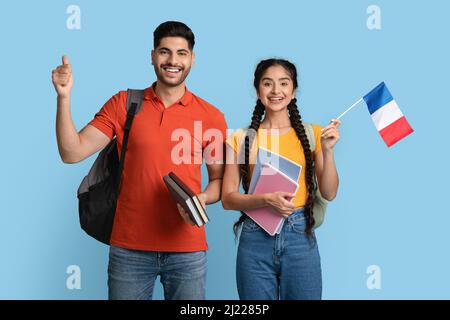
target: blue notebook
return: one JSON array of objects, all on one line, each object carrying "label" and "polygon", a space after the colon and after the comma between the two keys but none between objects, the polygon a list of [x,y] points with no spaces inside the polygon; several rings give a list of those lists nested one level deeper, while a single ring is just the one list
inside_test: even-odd
[{"label": "blue notebook", "polygon": [[273,166],[286,175],[291,179],[296,182],[297,182],[302,169],[302,166],[278,154],[272,152],[264,148],[260,147],[258,149],[258,153],[256,158],[248,193],[253,194],[255,187],[261,172],[262,164],[269,164]]}]

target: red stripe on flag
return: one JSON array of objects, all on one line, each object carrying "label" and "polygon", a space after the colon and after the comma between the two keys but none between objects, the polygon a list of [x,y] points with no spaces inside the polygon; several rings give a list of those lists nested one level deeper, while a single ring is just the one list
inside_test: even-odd
[{"label": "red stripe on flag", "polygon": [[411,127],[407,121],[405,117],[402,117],[397,120],[388,126],[384,128],[379,132],[381,136],[387,145],[389,147],[390,147],[397,142],[413,132],[414,131]]}]

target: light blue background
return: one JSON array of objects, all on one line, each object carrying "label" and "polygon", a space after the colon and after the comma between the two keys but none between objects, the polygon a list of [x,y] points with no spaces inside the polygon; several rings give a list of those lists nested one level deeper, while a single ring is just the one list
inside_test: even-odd
[{"label": "light blue background", "polygon": [[[388,150],[374,127],[363,103],[342,118],[341,139],[335,151],[340,180],[339,196],[330,204],[325,224],[317,231],[323,270],[323,299],[450,299],[449,212],[447,207],[449,174],[449,160],[447,122],[450,117],[448,98],[450,49],[448,44],[450,5],[447,1],[344,1],[220,1],[46,1],[2,1],[0,13],[1,50],[0,75],[2,97],[0,215],[0,299],[103,299],[107,297],[107,247],[86,236],[79,227],[76,190],[95,157],[75,165],[64,165],[58,155],[55,133],[56,96],[51,81],[51,70],[60,63],[61,55],[67,54],[73,67],[75,82],[72,101],[72,115],[78,130],[83,127],[110,96],[127,87],[142,88],[150,85],[155,79],[149,56],[152,45],[152,32],[158,24],[166,20],[182,20],[192,28],[196,36],[196,63],[186,83],[191,90],[220,108],[225,113],[230,129],[248,125],[255,100],[252,84],[254,67],[260,59],[274,56],[287,58],[296,63],[300,73],[300,107],[304,120],[324,125],[384,79],[415,132]],[[232,225],[239,214],[224,211],[219,203],[207,208],[212,221],[207,226],[209,245],[207,299],[237,299],[235,280],[236,245],[232,233]],[[381,6],[382,30],[368,30],[366,8],[372,4]],[[68,30],[66,9],[72,3],[81,7],[81,30]],[[66,269],[70,264],[81,267],[81,290],[68,290]],[[381,267],[381,290],[369,290],[366,285],[368,265]],[[158,283],[154,297],[162,299],[161,287]]]}]

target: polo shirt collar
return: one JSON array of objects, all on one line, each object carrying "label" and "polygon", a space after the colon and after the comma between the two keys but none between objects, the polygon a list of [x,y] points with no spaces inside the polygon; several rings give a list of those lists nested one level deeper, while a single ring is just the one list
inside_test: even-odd
[{"label": "polo shirt collar", "polygon": [[[150,88],[149,86],[144,92],[144,99],[147,100],[153,100],[155,101],[160,99],[158,96],[155,91],[156,83],[155,81]],[[190,92],[186,86],[185,87],[185,92],[181,99],[178,102],[178,104],[183,105],[181,106],[187,107],[191,101],[192,99],[192,93]]]}]

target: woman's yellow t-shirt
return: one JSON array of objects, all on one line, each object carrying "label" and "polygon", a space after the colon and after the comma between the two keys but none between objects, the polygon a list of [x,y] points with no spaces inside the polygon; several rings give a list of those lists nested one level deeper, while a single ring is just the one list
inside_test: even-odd
[{"label": "woman's yellow t-shirt", "polygon": [[[286,133],[278,134],[271,130],[259,128],[257,135],[257,139],[254,139],[249,156],[250,164],[249,177],[251,177],[257,154],[258,147],[262,147],[278,154],[302,166],[301,174],[297,182],[299,187],[295,196],[293,202],[296,207],[303,207],[306,203],[307,197],[308,195],[305,176],[306,170],[306,162],[302,146],[298,138],[294,129],[292,128]],[[244,135],[247,129],[240,129],[230,135],[226,141],[228,145],[230,145],[237,154],[239,159],[244,159]],[[319,151],[321,153],[321,144],[320,139],[322,127],[314,124],[312,124],[316,145],[313,154],[314,160]]]}]

